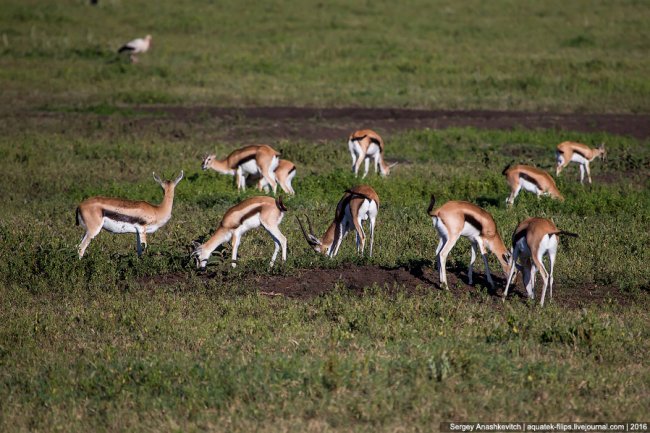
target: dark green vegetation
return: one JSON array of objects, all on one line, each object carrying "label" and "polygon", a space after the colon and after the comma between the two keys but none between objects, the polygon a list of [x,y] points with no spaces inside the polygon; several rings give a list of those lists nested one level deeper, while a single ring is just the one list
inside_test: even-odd
[{"label": "dark green vegetation", "polygon": [[[468,199],[492,211],[506,240],[518,221],[529,215],[552,217],[559,227],[581,236],[559,246],[555,298],[545,309],[531,307],[515,294],[504,304],[483,287],[445,293],[433,287],[399,288],[371,287],[362,296],[339,285],[331,293],[305,301],[262,295],[273,241],[262,231],[248,233],[242,242],[240,267],[234,270],[214,256],[208,278],[194,272],[186,250],[191,241],[212,232],[224,211],[239,200],[231,178],[200,171],[201,154],[213,148],[222,155],[235,145],[225,137],[248,126],[248,121],[208,119],[187,123],[170,119],[65,114],[4,122],[0,137],[1,172],[0,245],[0,428],[14,430],[114,431],[119,429],[162,431],[341,430],[435,429],[442,420],[639,420],[650,404],[647,358],[649,347],[648,310],[650,194],[648,184],[650,153],[648,143],[604,134],[560,134],[556,132],[480,132],[470,129],[404,132],[387,136],[389,158],[403,161],[386,181],[373,175],[368,180],[382,197],[374,259],[357,258],[349,237],[333,262],[315,256],[304,243],[293,215],[309,212],[319,231],[324,229],[343,190],[353,184],[344,136],[335,141],[290,140],[273,143],[300,168],[294,184],[298,196],[286,200],[290,212],[280,228],[289,238],[289,261],[269,272],[277,277],[294,275],[299,269],[340,266],[345,263],[431,268],[437,238],[425,213],[429,193],[435,192],[440,203],[450,199]],[[150,175],[154,170],[170,178],[183,168],[187,177],[179,184],[172,221],[149,239],[150,249],[138,260],[133,236],[100,233],[80,262],[75,252],[83,230],[74,226],[74,210],[79,201],[93,194],[114,195],[157,202],[162,194]],[[565,204],[521,194],[513,210],[505,210],[507,187],[500,171],[513,158],[551,168],[555,144],[567,137],[593,144],[605,140],[609,148],[609,163],[593,163],[594,187],[580,187],[574,165],[558,181],[566,200]],[[450,256],[450,274],[462,274],[469,258],[468,242],[462,240]],[[606,291],[613,296],[597,303],[581,301],[581,293]]]},{"label": "dark green vegetation", "polygon": [[[524,3],[510,0],[490,1],[333,1],[157,1],[99,0],[99,6],[91,7],[86,0],[39,1],[35,0],[4,0],[0,12],[0,104],[3,110],[26,106],[84,110],[99,103],[104,105],[167,103],[229,105],[391,106],[434,108],[535,109],[602,112],[648,111],[650,107],[650,55],[650,8],[645,1],[556,0]],[[117,59],[115,52],[125,41],[152,33],[154,46],[136,67]]]}]

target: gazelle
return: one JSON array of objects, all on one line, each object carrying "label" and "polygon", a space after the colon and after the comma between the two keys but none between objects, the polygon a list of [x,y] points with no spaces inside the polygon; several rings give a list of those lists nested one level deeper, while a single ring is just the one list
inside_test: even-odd
[{"label": "gazelle", "polygon": [[468,283],[472,285],[473,264],[476,258],[476,251],[479,250],[483,259],[487,280],[493,289],[494,285],[490,272],[487,257],[487,250],[491,251],[496,255],[506,277],[510,269],[508,264],[509,254],[499,234],[495,222],[490,213],[471,203],[463,201],[450,201],[434,210],[435,198],[432,194],[427,212],[432,218],[433,224],[439,235],[440,240],[436,250],[436,258],[440,276],[440,285],[448,291],[448,286],[446,274],[446,261],[449,253],[461,236],[467,237],[471,244],[471,255],[468,273]]},{"label": "gazelle", "polygon": [[[522,259],[521,269],[523,273],[523,279],[529,298],[534,300],[535,275],[538,269],[543,280],[543,286],[540,303],[543,307],[548,286],[550,299],[552,295],[554,262],[556,257],[559,235],[578,236],[577,234],[566,232],[558,229],[552,221],[542,218],[528,218],[520,223],[515,230],[512,237],[513,250],[509,265],[510,269],[505,290],[503,294],[503,300],[505,301],[515,270],[518,259]],[[549,256],[549,272],[545,267],[543,261],[544,254]]]},{"label": "gazelle", "polygon": [[307,216],[307,221],[309,228],[309,233],[307,233],[301,221],[297,218],[304,236],[310,246],[317,252],[332,257],[336,256],[342,241],[348,232],[352,230],[356,230],[357,248],[358,253],[364,254],[366,236],[362,226],[362,221],[369,220],[370,230],[370,239],[369,254],[372,258],[374,239],[374,232],[379,203],[379,197],[372,187],[365,185],[359,185],[346,191],[338,203],[333,221],[328,228],[322,238],[317,238],[314,234],[311,222]]},{"label": "gazelle", "polygon": [[505,176],[511,190],[511,195],[506,199],[506,204],[513,205],[516,198],[522,188],[539,196],[544,195],[549,195],[554,198],[564,202],[564,198],[558,189],[553,178],[549,174],[544,171],[534,167],[525,165],[520,165],[510,166],[510,164],[501,172]]},{"label": "gazelle", "polygon": [[580,182],[583,184],[585,171],[590,185],[592,182],[589,165],[596,157],[600,157],[603,161],[606,157],[606,150],[603,142],[598,148],[593,149],[581,143],[565,141],[557,145],[556,156],[557,165],[556,170],[556,176],[559,176],[560,172],[571,162],[575,162],[579,164],[580,172]]},{"label": "gazelle", "polygon": [[[276,180],[284,192],[291,195],[295,195],[295,191],[292,187],[292,181],[296,174],[296,166],[290,160],[280,159],[277,167],[274,172]],[[269,184],[264,177],[261,177],[258,183],[258,190],[267,190]]]},{"label": "gazelle", "polygon": [[235,175],[238,190],[245,190],[246,184],[246,178],[250,175],[260,175],[267,183],[275,194],[277,186],[274,172],[279,163],[279,157],[280,153],[267,145],[251,145],[236,150],[230,153],[225,159],[221,160],[216,159],[216,155],[212,154],[208,155],[204,160],[202,166],[202,170],[212,169],[222,174],[231,175]]},{"label": "gazelle", "polygon": [[287,209],[283,203],[281,197],[274,198],[265,196],[256,196],[247,199],[232,207],[225,213],[219,226],[213,235],[203,244],[194,243],[195,248],[192,253],[198,269],[205,269],[208,260],[214,250],[224,243],[232,242],[232,267],[236,267],[237,255],[242,236],[251,229],[257,228],[261,225],[271,236],[275,243],[275,249],[269,266],[273,266],[278,252],[282,247],[282,260],[286,262],[286,254],[287,244],[286,237],[279,231],[279,226]]},{"label": "gazelle", "polygon": [[183,170],[180,174],[174,181],[163,181],[154,173],[153,178],[162,188],[165,196],[159,205],[153,205],[147,202],[97,196],[86,199],[76,208],[76,224],[85,228],[86,232],[78,248],[80,260],[82,258],[91,240],[98,235],[102,228],[112,233],[136,233],[137,253],[141,257],[143,247],[147,245],[146,234],[155,232],[167,223],[171,217],[175,188],[183,177]]},{"label": "gazelle", "polygon": [[364,173],[362,178],[365,178],[369,170],[369,163],[371,158],[373,159],[375,171],[380,173],[384,177],[389,175],[391,170],[397,163],[389,165],[384,162],[384,141],[377,133],[369,129],[354,131],[349,137],[348,145],[352,160],[352,169],[356,177],[363,161],[365,165]]}]

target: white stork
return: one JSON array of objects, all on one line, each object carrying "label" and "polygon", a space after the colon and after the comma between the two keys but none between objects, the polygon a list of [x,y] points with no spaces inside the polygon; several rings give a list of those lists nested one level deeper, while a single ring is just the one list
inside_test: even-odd
[{"label": "white stork", "polygon": [[118,51],[118,53],[129,52],[130,54],[130,58],[133,63],[137,63],[138,61],[136,54],[143,53],[147,52],[151,45],[151,35],[146,35],[145,39],[141,38],[138,38],[131,41],[122,46]]}]

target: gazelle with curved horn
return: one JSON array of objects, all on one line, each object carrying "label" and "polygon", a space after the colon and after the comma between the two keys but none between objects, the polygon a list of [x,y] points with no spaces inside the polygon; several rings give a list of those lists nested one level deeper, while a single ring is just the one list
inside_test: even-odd
[{"label": "gazelle with curved horn", "polygon": [[480,251],[484,263],[486,278],[493,289],[494,285],[490,272],[487,257],[487,250],[491,251],[496,255],[506,277],[510,269],[508,262],[510,256],[499,234],[495,222],[490,213],[471,203],[463,201],[450,201],[434,210],[435,198],[432,194],[427,212],[432,219],[433,224],[439,235],[440,240],[436,250],[436,259],[440,277],[440,283],[443,288],[448,290],[446,271],[446,261],[449,253],[461,236],[469,238],[471,245],[471,257],[468,272],[468,283],[472,285],[473,264],[476,258],[476,251]]},{"label": "gazelle with curved horn", "polygon": [[260,175],[270,186],[275,195],[277,186],[276,182],[275,171],[279,163],[279,155],[281,154],[268,145],[251,145],[236,150],[232,152],[224,159],[219,161],[214,154],[208,155],[204,160],[202,166],[203,170],[211,169],[223,174],[235,176],[238,190],[245,190],[246,186],[246,178],[250,175]]},{"label": "gazelle with curved horn", "polygon": [[[577,234],[566,232],[558,229],[552,221],[544,218],[528,218],[520,223],[515,230],[512,237],[513,250],[509,265],[511,266],[503,296],[503,301],[507,296],[509,287],[512,281],[518,258],[522,263],[518,268],[522,269],[524,283],[530,299],[534,299],[535,274],[538,270],[543,280],[543,284],[540,305],[544,305],[546,290],[549,289],[549,298],[552,298],[553,278],[553,273],[558,244],[558,235],[578,236]],[[549,256],[549,272],[545,267],[543,261],[544,254]]]},{"label": "gazelle with curved horn", "polygon": [[142,254],[142,249],[147,245],[146,234],[155,232],[167,223],[171,217],[175,188],[183,177],[183,170],[174,181],[163,181],[154,173],[153,178],[162,188],[165,196],[159,205],[153,205],[147,202],[97,196],[86,199],[76,208],[76,223],[85,228],[86,232],[78,248],[80,260],[82,258],[90,242],[103,229],[113,233],[136,233],[138,257]]},{"label": "gazelle with curved horn", "polygon": [[564,202],[564,198],[557,187],[555,181],[547,172],[531,166],[523,165],[519,165],[511,166],[510,164],[503,169],[502,174],[506,176],[507,182],[511,190],[511,195],[507,198],[506,203],[512,206],[516,197],[522,189],[536,194],[538,197],[542,195],[547,195]]},{"label": "gazelle with curved horn", "polygon": [[[290,160],[280,159],[277,167],[274,172],[276,180],[284,192],[290,195],[295,195],[295,191],[292,187],[292,181],[296,174],[296,166]],[[261,190],[267,191],[269,184],[265,178],[261,177],[258,183],[258,189]]]},{"label": "gazelle with curved horn", "polygon": [[370,236],[369,254],[372,258],[374,239],[374,232],[379,203],[379,197],[372,187],[365,185],[359,185],[346,191],[338,203],[333,221],[320,239],[315,234],[308,216],[309,233],[307,233],[301,221],[297,218],[304,236],[310,246],[317,252],[332,257],[336,256],[342,241],[348,232],[355,229],[358,253],[363,254],[365,247],[366,236],[362,226],[362,221],[369,220]]},{"label": "gazelle with curved horn", "polygon": [[264,196],[256,196],[247,199],[232,207],[225,213],[219,226],[209,240],[202,244],[194,243],[195,248],[192,253],[198,269],[205,269],[208,260],[214,250],[224,243],[232,242],[232,267],[236,267],[237,255],[242,236],[250,230],[261,226],[268,232],[275,242],[275,249],[269,266],[273,266],[279,250],[282,249],[282,260],[286,262],[287,246],[286,237],[279,231],[279,226],[287,209],[283,203],[281,196],[275,198]]},{"label": "gazelle with curved horn", "polygon": [[363,161],[365,165],[364,173],[362,178],[365,178],[369,170],[369,162],[372,157],[375,171],[380,173],[384,177],[389,175],[391,170],[398,163],[386,164],[384,160],[384,141],[377,133],[369,129],[355,131],[349,136],[348,145],[352,160],[352,170],[356,177]]},{"label": "gazelle with curved horn", "polygon": [[557,145],[556,156],[557,167],[556,168],[556,176],[559,176],[560,172],[571,162],[575,162],[579,164],[580,172],[580,183],[582,184],[584,180],[585,171],[590,185],[592,182],[589,163],[599,156],[604,161],[606,157],[606,150],[603,142],[596,150],[584,144],[566,141]]}]

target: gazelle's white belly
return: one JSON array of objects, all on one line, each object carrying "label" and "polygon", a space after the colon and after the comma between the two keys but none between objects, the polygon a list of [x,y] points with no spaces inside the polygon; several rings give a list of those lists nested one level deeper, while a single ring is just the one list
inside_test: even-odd
[{"label": "gazelle's white belly", "polygon": [[239,166],[244,176],[251,175],[256,175],[260,173],[260,170],[255,160],[253,159],[244,163]]},{"label": "gazelle's white belly", "polygon": [[103,229],[113,233],[136,233],[137,231],[136,225],[128,222],[119,221],[113,220],[109,218],[104,217],[103,222]]},{"label": "gazelle's white belly", "polygon": [[476,227],[471,224],[467,222],[465,222],[462,230],[460,234],[462,236],[472,239],[476,239],[480,236],[480,232]]},{"label": "gazelle's white belly", "polygon": [[[144,226],[126,222],[118,221],[105,217],[104,216],[102,228],[110,232],[119,234],[126,233],[135,233]],[[158,230],[162,226],[167,222],[165,220],[162,224],[158,224],[146,225],[146,233],[152,233]]]},{"label": "gazelle's white belly", "polygon": [[538,188],[536,184],[528,181],[525,179],[520,177],[520,184],[523,189],[529,192],[535,193],[536,194],[540,194],[542,191]]},{"label": "gazelle's white belly", "polygon": [[371,143],[368,147],[366,154],[366,158],[373,158],[380,153],[380,149],[378,145],[374,143]]},{"label": "gazelle's white belly", "polygon": [[585,165],[588,161],[589,162],[586,158],[581,155],[581,154],[575,152],[572,154],[571,161],[574,162]]},{"label": "gazelle's white belly", "polygon": [[252,229],[258,228],[261,225],[260,212],[255,215],[250,217],[242,222],[240,226],[236,230],[237,234],[240,236]]}]

